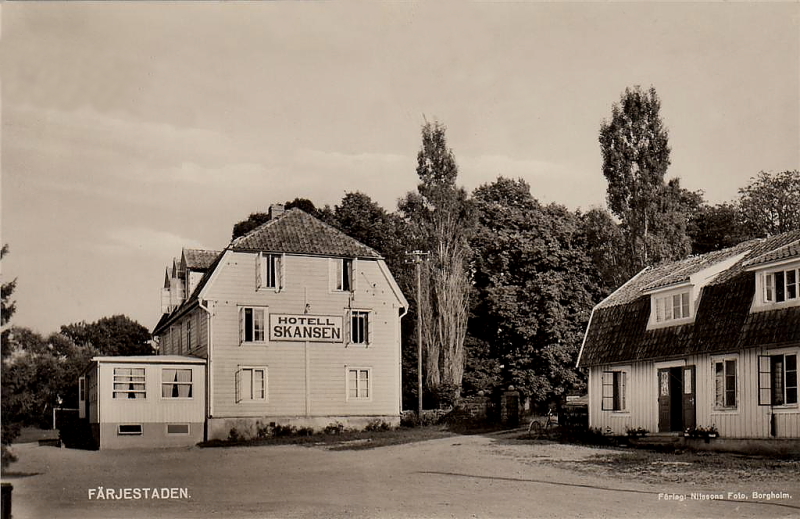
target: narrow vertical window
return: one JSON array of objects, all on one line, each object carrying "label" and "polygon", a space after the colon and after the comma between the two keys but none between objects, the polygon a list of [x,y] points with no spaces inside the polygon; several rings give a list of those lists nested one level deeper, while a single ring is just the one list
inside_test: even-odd
[{"label": "narrow vertical window", "polygon": [[786,404],[798,404],[798,387],[797,364],[797,355],[785,355],[785,362],[786,397],[785,400]]},{"label": "narrow vertical window", "polygon": [[772,398],[772,405],[782,405],[785,403],[784,392],[785,388],[784,383],[784,355],[773,355],[771,358],[771,376]]},{"label": "narrow vertical window", "polygon": [[265,342],[265,310],[262,308],[245,308],[242,310],[241,335],[243,342]]},{"label": "narrow vertical window", "polygon": [[192,320],[192,319],[191,315],[187,321],[187,347],[188,351],[191,351],[193,346]]},{"label": "narrow vertical window", "polygon": [[681,294],[682,318],[686,318],[690,316],[689,307],[689,293],[685,292]]},{"label": "narrow vertical window", "polygon": [[798,293],[798,289],[797,270],[787,270],[786,273],[786,299],[789,300],[797,299]]},{"label": "narrow vertical window", "polygon": [[774,273],[775,283],[775,302],[782,302],[786,300],[785,279],[785,275],[783,271],[779,271]]},{"label": "narrow vertical window", "polygon": [[367,344],[368,340],[368,312],[362,311],[351,311],[351,329],[350,342],[354,344]]},{"label": "narrow vertical window", "polygon": [[765,292],[764,294],[765,302],[774,302],[774,285],[775,281],[772,273],[767,273],[769,274],[765,274]]}]

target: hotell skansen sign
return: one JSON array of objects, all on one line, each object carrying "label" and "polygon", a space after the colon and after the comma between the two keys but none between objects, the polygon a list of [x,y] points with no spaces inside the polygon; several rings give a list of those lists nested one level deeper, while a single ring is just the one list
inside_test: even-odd
[{"label": "hotell skansen sign", "polygon": [[274,341],[286,341],[343,342],[343,318],[339,316],[323,316],[280,314],[270,314],[269,340]]}]

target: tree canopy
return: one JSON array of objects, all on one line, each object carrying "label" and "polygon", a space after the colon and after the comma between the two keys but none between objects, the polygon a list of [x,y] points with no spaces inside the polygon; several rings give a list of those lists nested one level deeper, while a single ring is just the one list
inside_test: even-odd
[{"label": "tree canopy", "polygon": [[151,341],[150,331],[144,326],[124,315],[116,315],[109,317],[104,317],[93,323],[80,322],[62,326],[60,333],[72,340],[78,347],[92,347],[98,350],[101,354],[114,356],[121,355],[148,355],[154,353]]}]

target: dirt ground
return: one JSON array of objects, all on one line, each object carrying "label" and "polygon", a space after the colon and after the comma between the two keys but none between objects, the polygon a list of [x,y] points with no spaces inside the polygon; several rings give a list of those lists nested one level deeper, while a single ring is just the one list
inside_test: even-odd
[{"label": "dirt ground", "polygon": [[[441,518],[608,517],[800,517],[800,478],[764,475],[746,480],[725,477],[718,482],[689,478],[660,482],[627,473],[615,474],[613,468],[592,461],[597,455],[612,456],[615,451],[570,445],[519,442],[501,434],[452,437],[367,450],[333,450],[326,447],[280,446],[121,451],[84,451],[27,444],[14,446],[20,461],[11,466],[15,476],[2,478],[13,485],[13,519],[40,518],[168,518],[421,517]],[[167,489],[164,498],[144,489]],[[110,493],[111,498],[98,499],[98,492]],[[668,470],[682,470],[681,465],[673,465]]]}]

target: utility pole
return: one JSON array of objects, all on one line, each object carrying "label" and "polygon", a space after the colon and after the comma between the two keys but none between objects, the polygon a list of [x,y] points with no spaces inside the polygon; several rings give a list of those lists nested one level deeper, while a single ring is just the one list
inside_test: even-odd
[{"label": "utility pole", "polygon": [[423,388],[422,365],[422,333],[423,317],[420,306],[421,296],[421,268],[422,262],[426,260],[429,253],[416,250],[405,254],[412,257],[407,262],[415,264],[416,274],[416,291],[417,313],[417,333],[418,373],[418,419],[421,423],[423,410]]}]

